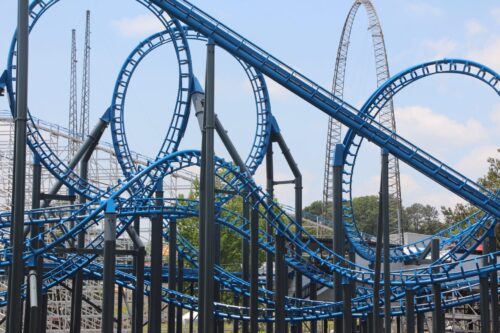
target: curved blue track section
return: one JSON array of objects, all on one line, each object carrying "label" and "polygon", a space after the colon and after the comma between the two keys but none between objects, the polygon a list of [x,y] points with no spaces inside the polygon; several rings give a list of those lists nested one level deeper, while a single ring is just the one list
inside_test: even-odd
[{"label": "curved blue track section", "polygon": [[[41,256],[48,269],[44,272],[42,286],[45,291],[73,277],[80,270],[87,278],[102,279],[104,267],[96,262],[96,254],[61,254],[56,249],[73,245],[79,235],[103,222],[106,207],[111,202],[117,207],[117,236],[121,236],[137,217],[163,216],[163,240],[168,241],[168,222],[173,219],[180,221],[199,217],[199,201],[168,197],[160,202],[152,197],[158,184],[166,177],[182,169],[200,167],[201,154],[196,150],[177,151],[189,120],[194,78],[189,42],[212,40],[240,63],[251,84],[256,107],[256,132],[246,162],[250,175],[228,162],[216,157],[214,174],[224,191],[216,196],[216,223],[241,239],[250,240],[250,221],[228,208],[232,200],[240,199],[248,203],[267,228],[259,228],[259,247],[263,252],[274,253],[276,235],[284,236],[287,244],[285,259],[287,266],[323,286],[332,288],[334,272],[358,284],[351,303],[354,316],[364,317],[373,308],[373,288],[375,273],[371,268],[352,262],[324,245],[290,216],[251,179],[264,159],[271,138],[274,119],[271,113],[270,97],[264,75],[350,128],[344,142],[344,228],[348,239],[358,254],[369,261],[374,261],[374,252],[356,227],[351,204],[351,189],[356,159],[362,142],[366,139],[383,148],[408,165],[477,207],[478,212],[433,236],[440,238],[442,250],[449,249],[439,260],[425,266],[391,271],[391,310],[393,315],[405,314],[405,290],[410,289],[417,291],[415,298],[417,312],[431,311],[435,305],[431,296],[431,284],[441,283],[444,309],[477,301],[479,277],[500,270],[496,259],[500,252],[476,257],[469,256],[494,229],[500,216],[500,200],[497,192],[492,193],[377,122],[377,114],[401,90],[420,79],[443,73],[466,75],[485,83],[500,95],[499,74],[476,62],[452,59],[425,63],[408,69],[394,76],[376,90],[360,110],[337,97],[185,0],[137,0],[155,15],[166,29],[142,41],[125,60],[115,84],[110,107],[104,114],[103,121],[110,122],[115,152],[125,179],[104,190],[83,179],[56,155],[30,118],[28,129],[28,145],[47,170],[66,187],[88,200],[85,204],[51,207],[26,211],[26,225],[37,224],[44,226],[42,234],[26,237],[23,260],[28,263]],[[156,157],[145,167],[135,166],[125,131],[126,97],[134,73],[143,59],[154,50],[167,44],[173,47],[177,60],[178,92],[165,138]],[[342,315],[343,303],[316,301],[286,297],[285,308],[288,321],[328,319]],[[229,292],[249,296],[251,285],[237,274],[217,265],[214,278]],[[14,114],[16,99],[16,39],[14,35],[10,50],[7,71],[0,81],[0,88],[6,87],[11,108]],[[0,212],[0,269],[5,270],[10,263],[12,248],[10,242],[11,212]],[[185,238],[179,236],[176,244],[171,244],[192,268],[185,278],[196,280],[199,266],[199,251]],[[408,262],[418,258],[430,242],[429,238],[415,243],[391,248],[391,262]],[[198,300],[195,296],[162,287],[162,301],[187,309],[198,310]],[[222,318],[249,320],[249,307],[218,303],[214,306],[216,315]],[[259,300],[266,308],[259,312],[259,321],[274,321],[275,293],[260,286],[258,294]],[[32,2],[30,29],[34,28],[45,12],[60,0],[44,0]],[[137,277],[127,272],[127,267],[117,266],[115,283],[131,290],[135,289]],[[103,233],[98,234],[84,246],[90,250],[101,250],[105,241]],[[0,292],[0,305],[7,305],[6,292]],[[456,290],[468,291],[468,298],[457,297]],[[146,275],[146,296],[150,293],[150,278]]]}]

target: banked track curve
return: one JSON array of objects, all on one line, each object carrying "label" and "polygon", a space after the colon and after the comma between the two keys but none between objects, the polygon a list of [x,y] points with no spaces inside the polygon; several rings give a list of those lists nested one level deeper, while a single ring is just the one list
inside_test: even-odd
[{"label": "banked track curve", "polygon": [[[135,182],[146,176],[154,168],[161,169],[162,164],[169,164],[169,171],[172,172],[182,167],[187,167],[199,164],[199,153],[187,151],[174,154],[158,161],[135,176],[131,182],[124,184],[107,200],[117,200],[118,207],[122,207],[118,211],[124,210],[123,214],[129,217],[132,215],[131,211],[127,211],[127,206],[138,214],[147,212],[151,214],[157,213],[155,209],[165,209],[166,214],[172,207],[167,206],[163,207],[156,207],[150,204],[144,204],[144,200],[129,199],[119,200],[120,195],[126,192],[129,187]],[[265,194],[261,192],[251,179],[246,177],[228,163],[218,159],[218,177],[223,181],[238,186],[235,188],[240,193],[248,193],[247,195],[255,195],[259,194],[259,204],[263,205],[267,202]],[[47,287],[52,286],[68,278],[79,269],[81,269],[92,262],[93,256],[88,257],[76,255],[64,261],[63,268],[59,267],[53,271],[44,279]],[[291,319],[296,320],[306,320],[311,318],[308,314],[307,308],[313,306],[315,309],[315,317],[320,318],[324,318],[339,315],[339,311],[332,311],[333,308],[341,306],[338,304],[321,304],[315,305],[309,301],[294,300],[295,310],[303,313],[302,315]],[[102,202],[97,209],[93,209],[90,215],[82,220],[75,228],[62,235],[49,246],[53,247],[57,244],[61,244],[69,239],[68,235],[76,236],[82,229],[82,225],[96,224],[99,220],[99,215],[105,208],[108,202]],[[291,241],[295,238],[295,232],[291,232],[289,226],[285,226],[279,219],[284,219],[284,212],[279,213],[275,213],[276,220],[275,220],[277,232],[282,232],[286,235],[288,240]],[[421,270],[420,273],[413,273],[402,275],[408,277],[418,275],[420,279],[417,283],[421,284],[430,283],[437,279],[429,273],[425,273],[425,270]],[[191,298],[172,291],[164,290],[169,296],[165,298],[172,303],[177,304],[179,298],[184,299],[191,299]],[[352,277],[359,276],[360,272],[363,268],[359,265],[355,270],[345,269],[341,270],[344,275]],[[369,283],[373,281],[373,271],[366,270],[362,275],[366,278],[360,282]],[[370,304],[365,302],[370,299],[370,295],[368,294],[358,300],[361,309],[366,309]],[[95,239],[88,247],[95,248],[99,248],[103,240],[101,237]],[[477,272],[462,269],[463,276],[475,276]],[[482,267],[483,272],[487,272],[499,268],[494,265],[490,267]],[[268,213],[279,208],[275,205],[271,205],[270,207],[265,207]],[[53,227],[54,229],[45,231],[49,234],[54,234],[53,230],[60,230],[60,227]],[[124,231],[125,225],[121,224],[118,229],[119,234]],[[297,310],[298,303],[305,302],[306,305]],[[300,267],[297,263],[293,263],[294,258],[290,258],[289,262],[292,266],[296,265]],[[449,280],[454,281],[458,276],[449,275]],[[263,240],[267,239],[267,235],[261,231]],[[322,314],[320,310],[323,307],[329,309]],[[265,211],[261,213],[263,218],[267,215]],[[245,315],[238,315],[237,318],[245,318]],[[272,319],[264,317],[260,320],[270,320]],[[323,258],[316,256],[316,260],[322,260]],[[265,247],[265,242],[262,240],[261,245]],[[239,179],[236,183],[232,180],[235,178]],[[195,208],[190,214],[196,214]],[[37,215],[38,212],[34,212],[33,216]],[[42,223],[47,221],[41,219]],[[145,206],[140,206],[141,202]],[[253,209],[258,209],[258,207],[253,207]],[[169,213],[174,215],[179,213]],[[482,260],[479,257],[477,261]],[[462,278],[461,274],[458,279]]]},{"label": "banked track curve", "polygon": [[[319,108],[355,128],[358,133],[387,149],[415,168],[449,189],[475,204],[491,215],[495,221],[498,216],[498,197],[494,194],[485,191],[479,186],[432,157],[377,123],[374,116],[368,114],[354,114],[354,108],[330,94],[333,104],[320,98],[328,96],[323,89],[266,53],[221,24],[214,24],[215,20],[185,1],[138,1],[151,8],[156,7],[163,18],[163,10],[169,12],[172,16],[184,21],[200,33],[214,37],[216,42],[235,56],[253,66]],[[147,202],[156,184],[165,174],[187,166],[199,164],[199,155],[195,151],[170,154],[168,150],[151,166],[132,175],[124,182],[106,191],[97,189],[82,180],[72,176],[63,163],[50,150],[47,145],[34,139],[30,144],[31,149],[45,161],[44,165],[68,186],[76,189],[78,193],[92,200],[80,208],[79,213],[87,217],[80,220],[76,214],[69,218],[61,219],[58,227],[62,232],[61,238],[52,233],[53,241],[45,245],[43,249],[34,251],[28,246],[25,256],[26,261],[33,255],[49,255],[51,249],[66,242],[99,220],[95,219],[103,208],[104,200],[116,200],[118,207],[123,208],[138,202]],[[300,227],[275,204],[265,204],[266,195],[250,180],[226,163],[219,161],[219,166],[232,176],[231,181],[226,180],[226,184],[234,188],[241,194],[258,197],[258,203],[272,219],[266,220],[279,232],[286,235],[288,241],[310,254],[311,260],[317,260],[323,269],[319,269],[311,262],[291,255],[288,262],[292,266],[321,283],[328,284],[330,272],[337,271],[350,278],[366,284],[371,284],[373,280],[373,272],[363,267],[350,264],[355,269],[346,269],[329,263],[335,254],[323,247],[327,256],[311,252],[309,245],[317,240],[305,233],[310,238],[305,243],[296,238],[295,230]],[[451,282],[498,270],[497,263],[487,266],[476,265],[475,269],[463,269],[458,274],[442,269],[443,273],[433,275],[429,269],[409,270],[393,273],[395,286],[424,286],[436,281]],[[136,202],[119,196],[138,183],[146,185],[139,191],[134,193],[137,197]],[[76,262],[73,272],[91,264],[92,258],[83,256],[75,256]],[[69,269],[50,276],[54,284],[69,278],[71,274]],[[171,30],[176,29],[181,36],[184,29],[173,19],[168,25]],[[42,3],[40,14],[55,2],[36,1],[31,9]],[[8,87],[10,104],[15,105],[15,93],[11,83]],[[118,230],[121,234],[131,219],[126,217],[118,226]],[[69,228],[64,224],[72,219],[81,221],[73,228]],[[99,247],[102,240],[99,236],[89,246]],[[218,310],[221,317],[231,313],[229,306],[222,311]],[[428,157],[428,162],[420,166],[418,157]],[[230,47],[235,38],[243,42],[237,47]],[[29,131],[31,138],[37,138],[36,128]],[[7,259],[9,255],[8,246],[3,252],[3,257]],[[498,83],[498,76],[495,72],[491,82]],[[178,295],[187,304],[190,297]],[[11,65],[10,82],[15,79]],[[64,262],[65,268],[72,267],[68,260]],[[290,320],[306,320],[291,316]],[[434,168],[439,177],[430,172]],[[32,24],[40,17],[35,15]],[[172,302],[181,304],[177,299]],[[492,73],[483,72],[485,76]],[[202,21],[203,25],[195,24]],[[280,65],[273,68],[272,64]],[[171,152],[177,148],[172,147]],[[187,16],[182,14],[189,12]]]}]

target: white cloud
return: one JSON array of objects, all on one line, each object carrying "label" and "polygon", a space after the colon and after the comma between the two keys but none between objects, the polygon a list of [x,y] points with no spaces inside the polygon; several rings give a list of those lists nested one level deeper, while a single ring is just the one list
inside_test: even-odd
[{"label": "white cloud", "polygon": [[401,186],[405,191],[405,193],[412,193],[417,191],[421,189],[421,188],[419,184],[411,175],[404,173],[400,173],[400,178]]},{"label": "white cloud", "polygon": [[454,167],[457,170],[471,179],[475,180],[487,173],[488,168],[488,164],[487,159],[490,157],[498,157],[499,154],[497,150],[500,147],[492,145],[488,145],[473,150],[466,156],[461,159]]},{"label": "white cloud", "polygon": [[[322,193],[322,188],[316,185],[322,186],[323,182],[323,174],[318,174],[314,172],[310,172],[310,171],[306,169],[302,169],[303,183],[303,202],[312,202],[318,198],[318,193]],[[295,194],[293,186],[291,186],[290,189]],[[293,200],[295,199],[295,195],[293,195]]]},{"label": "white cloud", "polygon": [[426,146],[430,146],[434,150],[446,150],[453,146],[455,147],[467,144],[476,144],[488,138],[488,130],[476,119],[470,118],[464,123],[458,122],[444,115],[438,114],[429,108],[420,106],[411,106],[396,109],[396,114],[398,126],[398,131],[405,134],[406,137],[413,138],[417,138],[416,143],[425,142]]},{"label": "white cloud", "polygon": [[269,93],[271,100],[277,99],[280,100],[286,100],[293,94],[290,92],[285,88],[271,79],[267,79],[266,82]]},{"label": "white cloud", "polygon": [[[356,175],[354,179],[353,188],[353,197],[363,196],[370,195],[377,195],[379,191],[380,187],[380,177],[377,173],[377,175],[373,175],[368,177],[363,177],[360,175]],[[356,177],[361,177],[358,181]]]},{"label": "white cloud", "polygon": [[423,47],[424,47],[434,53],[432,57],[439,58],[443,58],[449,56],[456,50],[458,45],[452,40],[448,38],[443,38],[436,40],[427,40],[423,42]]},{"label": "white cloud", "polygon": [[500,104],[496,104],[493,110],[490,114],[490,118],[493,124],[499,128],[500,128]]},{"label": "white cloud", "polygon": [[420,1],[413,1],[409,3],[407,7],[409,11],[416,14],[427,15],[436,16],[434,17],[440,16],[443,14],[443,10],[440,8],[431,4]]},{"label": "white cloud", "polygon": [[483,48],[479,49],[471,50],[468,55],[469,58],[479,62],[495,70],[500,70],[500,37],[496,37],[489,40]]},{"label": "white cloud", "polygon": [[[282,86],[271,79],[267,78],[265,80],[271,100],[272,102],[277,100],[281,101],[285,101],[292,97],[294,93],[292,93]],[[242,90],[246,94],[252,90],[251,82],[246,78],[241,84]]]},{"label": "white cloud", "polygon": [[493,17],[496,23],[500,25],[500,7],[496,7],[491,10],[491,14]]},{"label": "white cloud", "polygon": [[160,21],[155,17],[151,15],[141,15],[133,17],[127,18],[123,18],[116,20],[112,21],[112,25],[122,36],[129,37],[136,37],[154,33],[160,31],[164,30],[164,28]]},{"label": "white cloud", "polygon": [[421,195],[415,196],[413,202],[419,202],[417,203],[427,204],[436,207],[438,210],[442,206],[452,207],[459,203],[464,203],[465,201],[459,197],[450,193],[444,189],[443,191],[425,191]]},{"label": "white cloud", "polygon": [[467,35],[471,37],[474,36],[475,36],[485,31],[484,27],[481,24],[478,20],[473,19],[468,21],[467,21],[465,25]]}]

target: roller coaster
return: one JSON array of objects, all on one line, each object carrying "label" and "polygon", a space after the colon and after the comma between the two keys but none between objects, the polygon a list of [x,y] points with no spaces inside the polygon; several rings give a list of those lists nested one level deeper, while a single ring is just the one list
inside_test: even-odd
[{"label": "roller coaster", "polygon": [[[310,332],[318,332],[317,322],[333,322],[334,332],[390,332],[399,318],[404,316],[406,332],[424,332],[423,315],[432,312],[432,332],[445,332],[444,311],[461,305],[481,302],[481,332],[499,332],[498,270],[495,230],[500,213],[498,189],[488,190],[401,136],[395,129],[392,101],[395,95],[418,80],[441,74],[465,75],[481,82],[500,94],[500,75],[493,70],[472,60],[446,59],[419,64],[390,77],[381,27],[372,4],[367,0],[356,0],[344,26],[332,91],[322,87],[186,0],[136,0],[154,15],[165,28],[140,42],[122,64],[109,106],[68,164],[58,156],[44,139],[30,113],[20,114],[22,105],[26,106],[25,69],[27,36],[45,13],[62,0],[35,0],[26,8],[25,25],[12,39],[6,69],[0,80],[18,127],[26,123],[26,136],[16,129],[16,173],[24,166],[21,143],[26,143],[33,153],[33,206],[24,210],[24,194],[11,211],[0,212],[0,270],[9,277],[9,289],[0,292],[0,305],[7,307],[7,332],[42,332],[44,296],[50,288],[73,280],[76,310],[81,302],[81,280],[90,279],[103,280],[102,332],[112,332],[120,326],[116,322],[115,285],[134,291],[132,332],[143,332],[145,323],[149,333],[162,332],[162,303],[168,305],[168,332],[182,332],[181,309],[198,313],[198,332],[222,332],[230,321],[235,332],[288,332],[302,332],[306,322]],[[272,112],[268,78],[330,117],[326,161],[325,192],[332,191],[333,215],[333,248],[302,226],[302,177]],[[133,74],[148,55],[167,44],[175,50],[179,75],[177,96],[166,136],[156,156],[145,166],[136,164],[129,148],[125,123],[126,98]],[[399,160],[477,208],[477,212],[431,236],[412,242],[388,246],[391,198],[397,195],[396,210],[401,208],[399,179],[390,181],[389,169],[399,168]],[[251,83],[256,109],[256,132],[247,158],[241,156],[214,112],[214,47],[236,58]],[[350,32],[356,11],[362,5],[368,9],[377,64],[378,88],[359,109],[343,100],[343,84]],[[380,213],[376,235],[370,236],[358,231],[352,208],[352,186],[357,155],[365,139],[381,148]],[[110,128],[114,150],[123,174],[121,181],[103,189],[88,179],[85,165],[106,128]],[[295,178],[295,212],[286,211],[274,198],[273,143],[279,146]],[[163,180],[177,171],[200,168],[200,196],[194,199],[164,197]],[[229,271],[219,264],[221,228],[242,239],[242,273]],[[197,116],[203,139],[201,150],[178,150],[192,112]],[[189,44],[199,42],[207,44],[207,66],[204,88],[194,74]],[[116,265],[116,238],[129,237],[134,243],[133,266]],[[199,247],[177,232],[177,225],[188,219],[199,219]],[[145,271],[145,246],[139,236],[139,222],[148,219],[151,224],[150,264]],[[40,168],[45,168],[57,181],[49,194],[40,193]],[[227,161],[214,155],[214,133],[218,134],[233,160]],[[267,189],[258,186],[253,177],[266,159]],[[169,267],[162,267],[162,243],[169,244]],[[322,288],[334,290],[332,299],[317,300],[317,292]],[[267,254],[266,273],[259,275],[259,251]],[[243,214],[228,208],[231,202],[242,202]],[[14,201],[22,190],[20,177],[15,179]],[[96,225],[104,226],[90,240],[86,235]],[[478,256],[472,254],[484,243],[490,248]],[[144,321],[144,296],[148,296],[148,319]],[[183,286],[184,281],[193,281],[196,289],[186,290]],[[80,332],[76,313],[71,331]],[[289,281],[295,281],[294,293],[288,293]],[[340,124],[348,129],[341,141]],[[63,187],[68,189],[69,196],[58,194]],[[61,200],[71,201],[64,205],[50,205]],[[26,305],[23,324],[23,299]]]}]

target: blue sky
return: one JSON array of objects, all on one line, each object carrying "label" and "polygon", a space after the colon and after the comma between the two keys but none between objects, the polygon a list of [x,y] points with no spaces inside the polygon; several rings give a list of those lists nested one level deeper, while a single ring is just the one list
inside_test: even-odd
[{"label": "blue sky", "polygon": [[[79,59],[82,51],[85,9],[91,9],[92,15],[91,124],[101,115],[110,103],[114,81],[126,56],[142,39],[161,28],[152,15],[134,1],[102,0],[73,1],[61,0],[40,21],[32,34],[30,61],[30,110],[38,117],[66,126],[68,121],[69,61],[71,28],[77,28]],[[398,95],[395,101],[397,126],[400,134],[473,179],[482,175],[487,168],[486,157],[496,156],[500,141],[500,102],[492,89],[469,78],[444,75],[419,82]],[[444,57],[474,59],[500,72],[500,4],[496,1],[423,1],[379,0],[374,2],[384,31],[391,73],[395,73],[415,64]],[[193,3],[326,88],[331,86],[338,42],[343,23],[352,1],[255,1],[202,0]],[[127,132],[132,149],[151,155],[156,154],[168,123],[176,93],[177,73],[174,54],[169,45],[152,53],[141,65],[131,84],[126,110]],[[304,176],[304,200],[306,204],[321,198],[327,116],[272,82],[269,82],[273,111]],[[221,120],[243,155],[248,153],[255,128],[255,111],[249,83],[239,64],[222,50],[217,49],[216,108]],[[360,106],[376,87],[373,53],[364,10],[359,11],[353,31],[348,63],[345,98],[349,103]],[[422,202],[437,206],[455,204],[459,199],[403,164],[401,170],[404,203]],[[379,162],[379,149],[366,142],[362,150],[356,170],[354,195],[373,194],[377,192]],[[4,0],[0,14],[0,69],[4,68],[10,41],[15,28],[17,0]],[[185,149],[199,149],[200,134],[193,117],[181,146]],[[204,44],[193,42],[191,46],[196,74],[202,79],[204,75]],[[277,155],[276,178],[288,180],[291,176],[279,153]],[[277,191],[278,198],[285,203],[293,203],[293,188],[281,187]],[[255,177],[264,186],[264,174],[262,169]],[[6,98],[0,98],[0,109],[7,109]],[[226,158],[226,153],[218,142],[217,151]],[[81,75],[81,60],[78,70]]]}]

